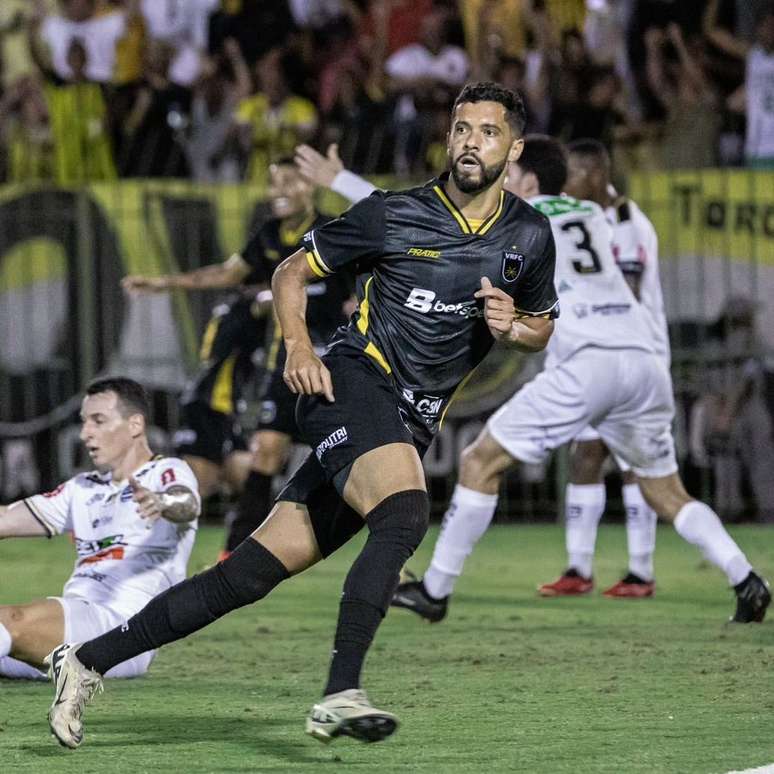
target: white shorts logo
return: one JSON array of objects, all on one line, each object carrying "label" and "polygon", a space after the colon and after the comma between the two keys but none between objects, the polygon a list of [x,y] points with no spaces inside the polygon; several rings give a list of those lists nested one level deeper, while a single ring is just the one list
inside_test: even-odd
[{"label": "white shorts logo", "polygon": [[348,430],[343,426],[334,431],[319,444],[316,448],[315,453],[319,461],[321,461],[322,456],[325,452],[338,445],[348,440]]}]

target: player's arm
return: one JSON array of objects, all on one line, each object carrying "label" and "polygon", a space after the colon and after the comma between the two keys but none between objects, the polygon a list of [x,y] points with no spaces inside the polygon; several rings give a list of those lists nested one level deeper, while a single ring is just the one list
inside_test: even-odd
[{"label": "player's arm", "polygon": [[328,146],[325,157],[309,145],[303,144],[296,147],[294,160],[296,165],[304,178],[315,185],[327,188],[343,196],[354,204],[370,195],[376,188],[373,184],[345,168],[339,156],[338,145],[334,143]]},{"label": "player's arm", "polygon": [[138,504],[138,512],[141,517],[153,521],[162,518],[177,524],[189,522],[198,517],[200,509],[199,500],[191,489],[181,484],[170,486],[162,492],[155,492],[143,486],[132,476],[129,480],[133,495],[133,500]]},{"label": "player's arm", "polygon": [[481,289],[474,294],[475,298],[484,298],[484,316],[491,333],[496,340],[523,352],[538,352],[545,348],[553,331],[554,325],[552,318],[528,315],[517,311],[512,297],[499,288],[494,287],[488,277],[481,277]]},{"label": "player's arm", "polygon": [[48,531],[33,514],[23,501],[19,501],[6,506],[0,506],[0,539],[15,537],[46,537],[50,536]]},{"label": "player's arm", "polygon": [[750,48],[749,44],[745,41],[736,37],[730,32],[719,24],[718,17],[720,4],[720,0],[710,0],[705,9],[702,21],[702,30],[706,38],[714,45],[729,55],[742,59],[746,58]]},{"label": "player's arm", "polygon": [[126,290],[132,292],[161,292],[174,289],[192,290],[223,289],[238,286],[251,272],[250,266],[239,253],[235,253],[225,261],[205,266],[186,272],[159,276],[133,275],[125,277],[122,281],[122,287]]},{"label": "player's arm", "polygon": [[306,322],[306,309],[307,305],[306,284],[319,278],[319,271],[312,268],[313,256],[304,249],[300,249],[280,264],[272,276],[272,289],[275,307],[285,342],[287,355],[283,378],[293,393],[306,395],[323,394],[330,402],[334,401],[331,377],[328,370],[314,351]]}]

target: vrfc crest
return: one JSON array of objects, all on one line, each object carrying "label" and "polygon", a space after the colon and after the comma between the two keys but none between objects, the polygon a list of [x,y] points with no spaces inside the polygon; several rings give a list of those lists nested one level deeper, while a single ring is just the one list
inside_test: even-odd
[{"label": "vrfc crest", "polygon": [[503,256],[501,273],[504,281],[510,283],[516,281],[520,275],[524,264],[524,255],[516,252],[504,251]]}]

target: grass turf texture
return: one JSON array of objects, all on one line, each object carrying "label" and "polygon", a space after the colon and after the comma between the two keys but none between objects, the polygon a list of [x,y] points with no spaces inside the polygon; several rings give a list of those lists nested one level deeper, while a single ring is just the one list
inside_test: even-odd
[{"label": "grass turf texture", "polygon": [[[393,738],[373,746],[342,738],[327,748],[303,734],[304,716],[324,685],[342,580],[360,540],[304,575],[288,582],[262,603],[235,613],[187,639],[162,649],[147,677],[132,681],[110,681],[86,713],[86,742],[77,752],[62,750],[49,735],[45,716],[51,693],[49,685],[0,680],[0,769],[4,772],[284,772],[478,772],[703,774],[755,767],[774,761],[774,616],[762,625],[726,626],[734,602],[723,577],[670,529],[659,529],[656,597],[650,600],[607,600],[597,591],[617,579],[625,563],[625,539],[622,527],[601,527],[596,575],[599,589],[590,597],[541,600],[533,593],[537,583],[552,579],[563,566],[563,532],[556,526],[492,527],[470,559],[447,620],[431,627],[404,610],[393,610],[381,628],[366,665],[365,685],[376,705],[396,712],[403,724]],[[59,591],[72,562],[72,546],[63,538],[52,542],[23,540],[0,543],[0,603],[18,602]],[[774,577],[774,530],[742,526],[732,531],[759,569]],[[190,566],[197,570],[215,555],[223,537],[218,529],[202,529]],[[435,536],[433,529],[410,566],[420,572],[427,564]]]}]

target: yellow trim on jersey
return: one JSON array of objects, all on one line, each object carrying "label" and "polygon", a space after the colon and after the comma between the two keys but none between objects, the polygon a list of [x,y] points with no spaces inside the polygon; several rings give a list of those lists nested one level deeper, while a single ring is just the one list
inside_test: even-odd
[{"label": "yellow trim on jersey", "polygon": [[432,190],[437,194],[441,201],[457,221],[463,233],[468,234],[472,233],[469,225],[464,216],[454,204],[446,195],[440,186],[434,186]]},{"label": "yellow trim on jersey", "polygon": [[[367,280],[364,291],[364,297],[360,305],[360,315],[357,322],[357,327],[361,334],[366,335],[369,327],[369,319],[370,305],[368,296],[370,285],[373,279],[373,276]],[[386,359],[373,342],[369,342],[363,351],[373,359],[389,374],[393,371]]]},{"label": "yellow trim on jersey", "polygon": [[360,305],[360,314],[357,323],[358,330],[363,334],[366,334],[369,324],[369,318],[370,306],[368,296],[369,288],[374,276],[371,276],[367,281],[364,290],[364,298]]},{"label": "yellow trim on jersey", "polygon": [[307,232],[317,216],[314,211],[296,228],[287,227],[284,222],[281,222],[279,228],[279,237],[280,241],[283,246],[293,246],[299,243],[302,236]]},{"label": "yellow trim on jersey", "polygon": [[447,196],[440,186],[434,186],[433,189],[446,207],[457,221],[461,228],[463,234],[485,235],[499,218],[502,212],[504,203],[504,191],[501,191],[498,206],[492,214],[483,219],[467,219],[452,201]]},{"label": "yellow trim on jersey", "polygon": [[205,361],[209,359],[211,355],[212,349],[220,323],[221,319],[220,317],[214,317],[209,320],[205,330],[200,348],[199,356],[201,361]]},{"label": "yellow trim on jersey", "polygon": [[233,354],[224,361],[214,382],[210,404],[212,409],[221,413],[228,414],[233,413],[234,408],[233,401],[233,376],[237,355]]},{"label": "yellow trim on jersey", "polygon": [[445,417],[452,403],[459,395],[475,372],[477,367],[476,366],[466,375],[455,390],[443,411],[439,423],[439,430],[442,428]]},{"label": "yellow trim on jersey", "polygon": [[326,278],[328,275],[323,272],[320,268],[318,268],[314,254],[310,251],[306,250],[306,258],[307,262],[313,273],[317,276],[321,278]]},{"label": "yellow trim on jersey", "polygon": [[385,370],[387,374],[390,374],[392,370],[387,361],[377,347],[370,341],[364,350],[365,353],[373,359]]},{"label": "yellow trim on jersey", "polygon": [[499,205],[493,214],[488,218],[484,219],[483,225],[478,227],[475,231],[476,234],[483,235],[487,233],[499,218],[502,212],[504,203],[504,191],[500,191],[500,196]]}]

